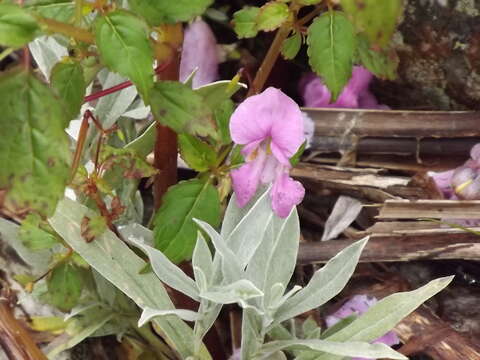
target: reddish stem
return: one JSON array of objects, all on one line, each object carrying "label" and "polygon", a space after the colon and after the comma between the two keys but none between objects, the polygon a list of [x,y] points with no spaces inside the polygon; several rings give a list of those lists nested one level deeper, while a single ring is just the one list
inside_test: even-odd
[{"label": "reddish stem", "polygon": [[[84,103],[92,101],[113,93],[120,91],[133,85],[134,84],[130,81],[126,81],[119,84],[103,90],[97,92],[87,96],[84,99]],[[159,65],[155,70],[155,72],[157,75],[163,72],[168,67],[171,62],[171,60],[169,60]]]}]

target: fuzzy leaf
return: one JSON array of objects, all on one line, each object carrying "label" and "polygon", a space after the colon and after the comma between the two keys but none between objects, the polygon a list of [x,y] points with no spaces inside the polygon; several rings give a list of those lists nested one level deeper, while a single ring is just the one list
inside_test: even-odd
[{"label": "fuzzy leaf", "polygon": [[21,47],[34,39],[39,33],[39,28],[36,19],[27,11],[17,5],[3,4],[0,3],[0,45],[11,47]]},{"label": "fuzzy leaf", "polygon": [[2,130],[2,140],[0,144],[0,162],[2,169],[0,173],[0,211],[21,217],[32,211],[49,217],[54,211],[58,200],[63,197],[65,187],[69,173],[70,150],[67,135],[64,131],[66,120],[63,107],[48,87],[30,73],[16,67],[0,76],[0,106],[2,113],[0,120],[0,126]]},{"label": "fuzzy leaf", "polygon": [[350,278],[358,262],[361,253],[369,238],[366,238],[355,243],[340,252],[333,258],[327,262],[327,264],[315,273],[306,287],[287,300],[278,310],[275,315],[275,323],[277,324],[310,310],[320,306],[338,294],[344,287]]},{"label": "fuzzy leaf", "polygon": [[56,91],[57,94],[63,101],[68,120],[69,119],[73,119],[78,115],[85,96],[86,86],[82,68],[78,62],[70,62],[59,62],[52,68],[50,80],[52,86]]},{"label": "fuzzy leaf", "polygon": [[234,13],[233,22],[235,31],[239,38],[249,38],[257,36],[258,30],[256,19],[261,9],[257,7],[244,7],[244,8]]},{"label": "fuzzy leaf", "polygon": [[259,30],[268,31],[273,31],[279,27],[287,20],[290,13],[288,5],[284,3],[280,2],[270,2],[261,7],[256,19],[257,26]]},{"label": "fuzzy leaf", "polygon": [[193,135],[206,136],[210,135],[215,137],[215,125],[212,112],[205,104],[202,97],[187,86],[179,82],[167,81],[156,83],[152,91],[151,98],[152,111],[157,121],[171,128],[178,133],[185,133]]},{"label": "fuzzy leaf", "polygon": [[179,262],[191,258],[197,236],[197,227],[193,220],[194,218],[202,220],[216,227],[220,220],[220,202],[217,190],[210,183],[195,179],[194,180],[184,181],[170,188],[163,198],[163,203],[156,215],[154,221],[154,225],[155,247],[161,251],[174,262]]},{"label": "fuzzy leaf", "polygon": [[153,84],[153,52],[148,37],[148,29],[144,21],[132,13],[124,10],[116,10],[98,18],[95,22],[95,32],[96,42],[102,62],[111,70],[129,78],[136,86],[143,98],[148,104],[148,96]]},{"label": "fuzzy leaf", "polygon": [[332,93],[332,102],[336,99],[350,78],[352,71],[355,48],[355,32],[353,26],[344,13],[336,11],[329,11],[316,18],[314,22],[309,26],[307,40],[309,61],[312,68],[317,74],[321,76],[326,85]]},{"label": "fuzzy leaf", "polygon": [[351,17],[358,30],[364,31],[371,43],[384,48],[389,42],[395,29],[397,21],[402,11],[402,0],[391,0],[387,1],[369,0],[363,0],[360,2],[356,0],[341,0],[341,4],[347,15]]},{"label": "fuzzy leaf", "polygon": [[222,286],[218,286],[201,293],[200,296],[211,301],[215,303],[225,304],[229,304],[236,303],[245,304],[246,300],[254,298],[263,296],[263,292],[258,289],[253,283],[245,279],[241,279],[228,285]]},{"label": "fuzzy leaf", "polygon": [[192,322],[198,320],[199,318],[198,314],[194,311],[181,309],[165,310],[159,310],[146,307],[143,311],[140,318],[138,322],[138,328],[144,325],[151,320],[156,317],[174,315],[176,315],[183,320]]},{"label": "fuzzy leaf", "polygon": [[290,60],[296,57],[296,56],[300,50],[302,43],[302,36],[299,32],[295,32],[295,33],[285,40],[282,46],[282,48],[281,52],[284,58],[288,60]]},{"label": "fuzzy leaf", "polygon": [[128,0],[129,3],[132,10],[146,19],[149,24],[155,26],[166,23],[170,23],[185,22],[190,20],[196,16],[202,15],[205,11],[213,2],[213,0],[153,0]]}]

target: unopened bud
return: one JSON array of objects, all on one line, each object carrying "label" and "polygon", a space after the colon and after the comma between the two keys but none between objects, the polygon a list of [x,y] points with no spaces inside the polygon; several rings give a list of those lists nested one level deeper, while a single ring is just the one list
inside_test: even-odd
[{"label": "unopened bud", "polygon": [[480,199],[480,177],[478,172],[470,167],[463,166],[454,171],[452,179],[452,186],[456,195],[462,199],[471,200],[475,200]]}]

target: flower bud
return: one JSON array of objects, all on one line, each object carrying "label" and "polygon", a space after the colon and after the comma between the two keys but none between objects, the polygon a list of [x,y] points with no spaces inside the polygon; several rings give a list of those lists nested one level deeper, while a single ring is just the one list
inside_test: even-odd
[{"label": "flower bud", "polygon": [[478,171],[467,166],[463,166],[456,169],[452,177],[452,186],[456,195],[461,199],[470,200],[475,200],[480,199],[480,177]]}]

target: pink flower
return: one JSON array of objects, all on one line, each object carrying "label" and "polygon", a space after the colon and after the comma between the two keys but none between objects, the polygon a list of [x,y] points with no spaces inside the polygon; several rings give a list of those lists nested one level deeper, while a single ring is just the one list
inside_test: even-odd
[{"label": "pink flower", "polygon": [[389,109],[387,106],[378,104],[376,98],[368,89],[373,76],[368,70],[360,66],[353,66],[352,76],[335,103],[330,103],[331,99],[331,94],[320,78],[313,73],[310,73],[303,76],[299,84],[300,92],[304,102],[304,106],[316,108],[320,107],[335,108],[351,108],[374,109]]},{"label": "pink flower", "polygon": [[183,47],[181,56],[180,71],[180,79],[183,83],[197,67],[198,69],[193,79],[193,88],[197,88],[201,86],[217,80],[218,76],[218,70],[219,58],[217,50],[217,43],[214,35],[207,23],[201,20],[198,20],[189,25],[185,30]]},{"label": "pink flower", "polygon": [[[376,304],[377,300],[375,297],[371,297],[366,295],[356,295],[346,302],[341,308],[331,315],[326,317],[326,323],[327,327],[331,327],[337,323],[341,320],[351,315],[360,315],[364,313],[372,306]],[[383,336],[372,342],[375,343],[383,343],[389,346],[395,345],[400,343],[400,342],[396,334],[392,331],[390,331]],[[369,360],[362,358],[352,358],[352,360]]]},{"label": "pink flower", "polygon": [[237,198],[238,206],[243,207],[251,200],[260,184],[273,183],[270,195],[274,212],[280,217],[284,218],[288,216],[293,207],[301,202],[305,193],[303,186],[297,181],[293,180],[288,174],[291,167],[289,159],[294,155],[305,140],[302,114],[297,104],[280,90],[270,87],[260,94],[250,97],[240,104],[231,117],[230,126],[231,137],[234,142],[243,146],[242,153],[246,159],[246,164],[231,172],[233,188]]}]

